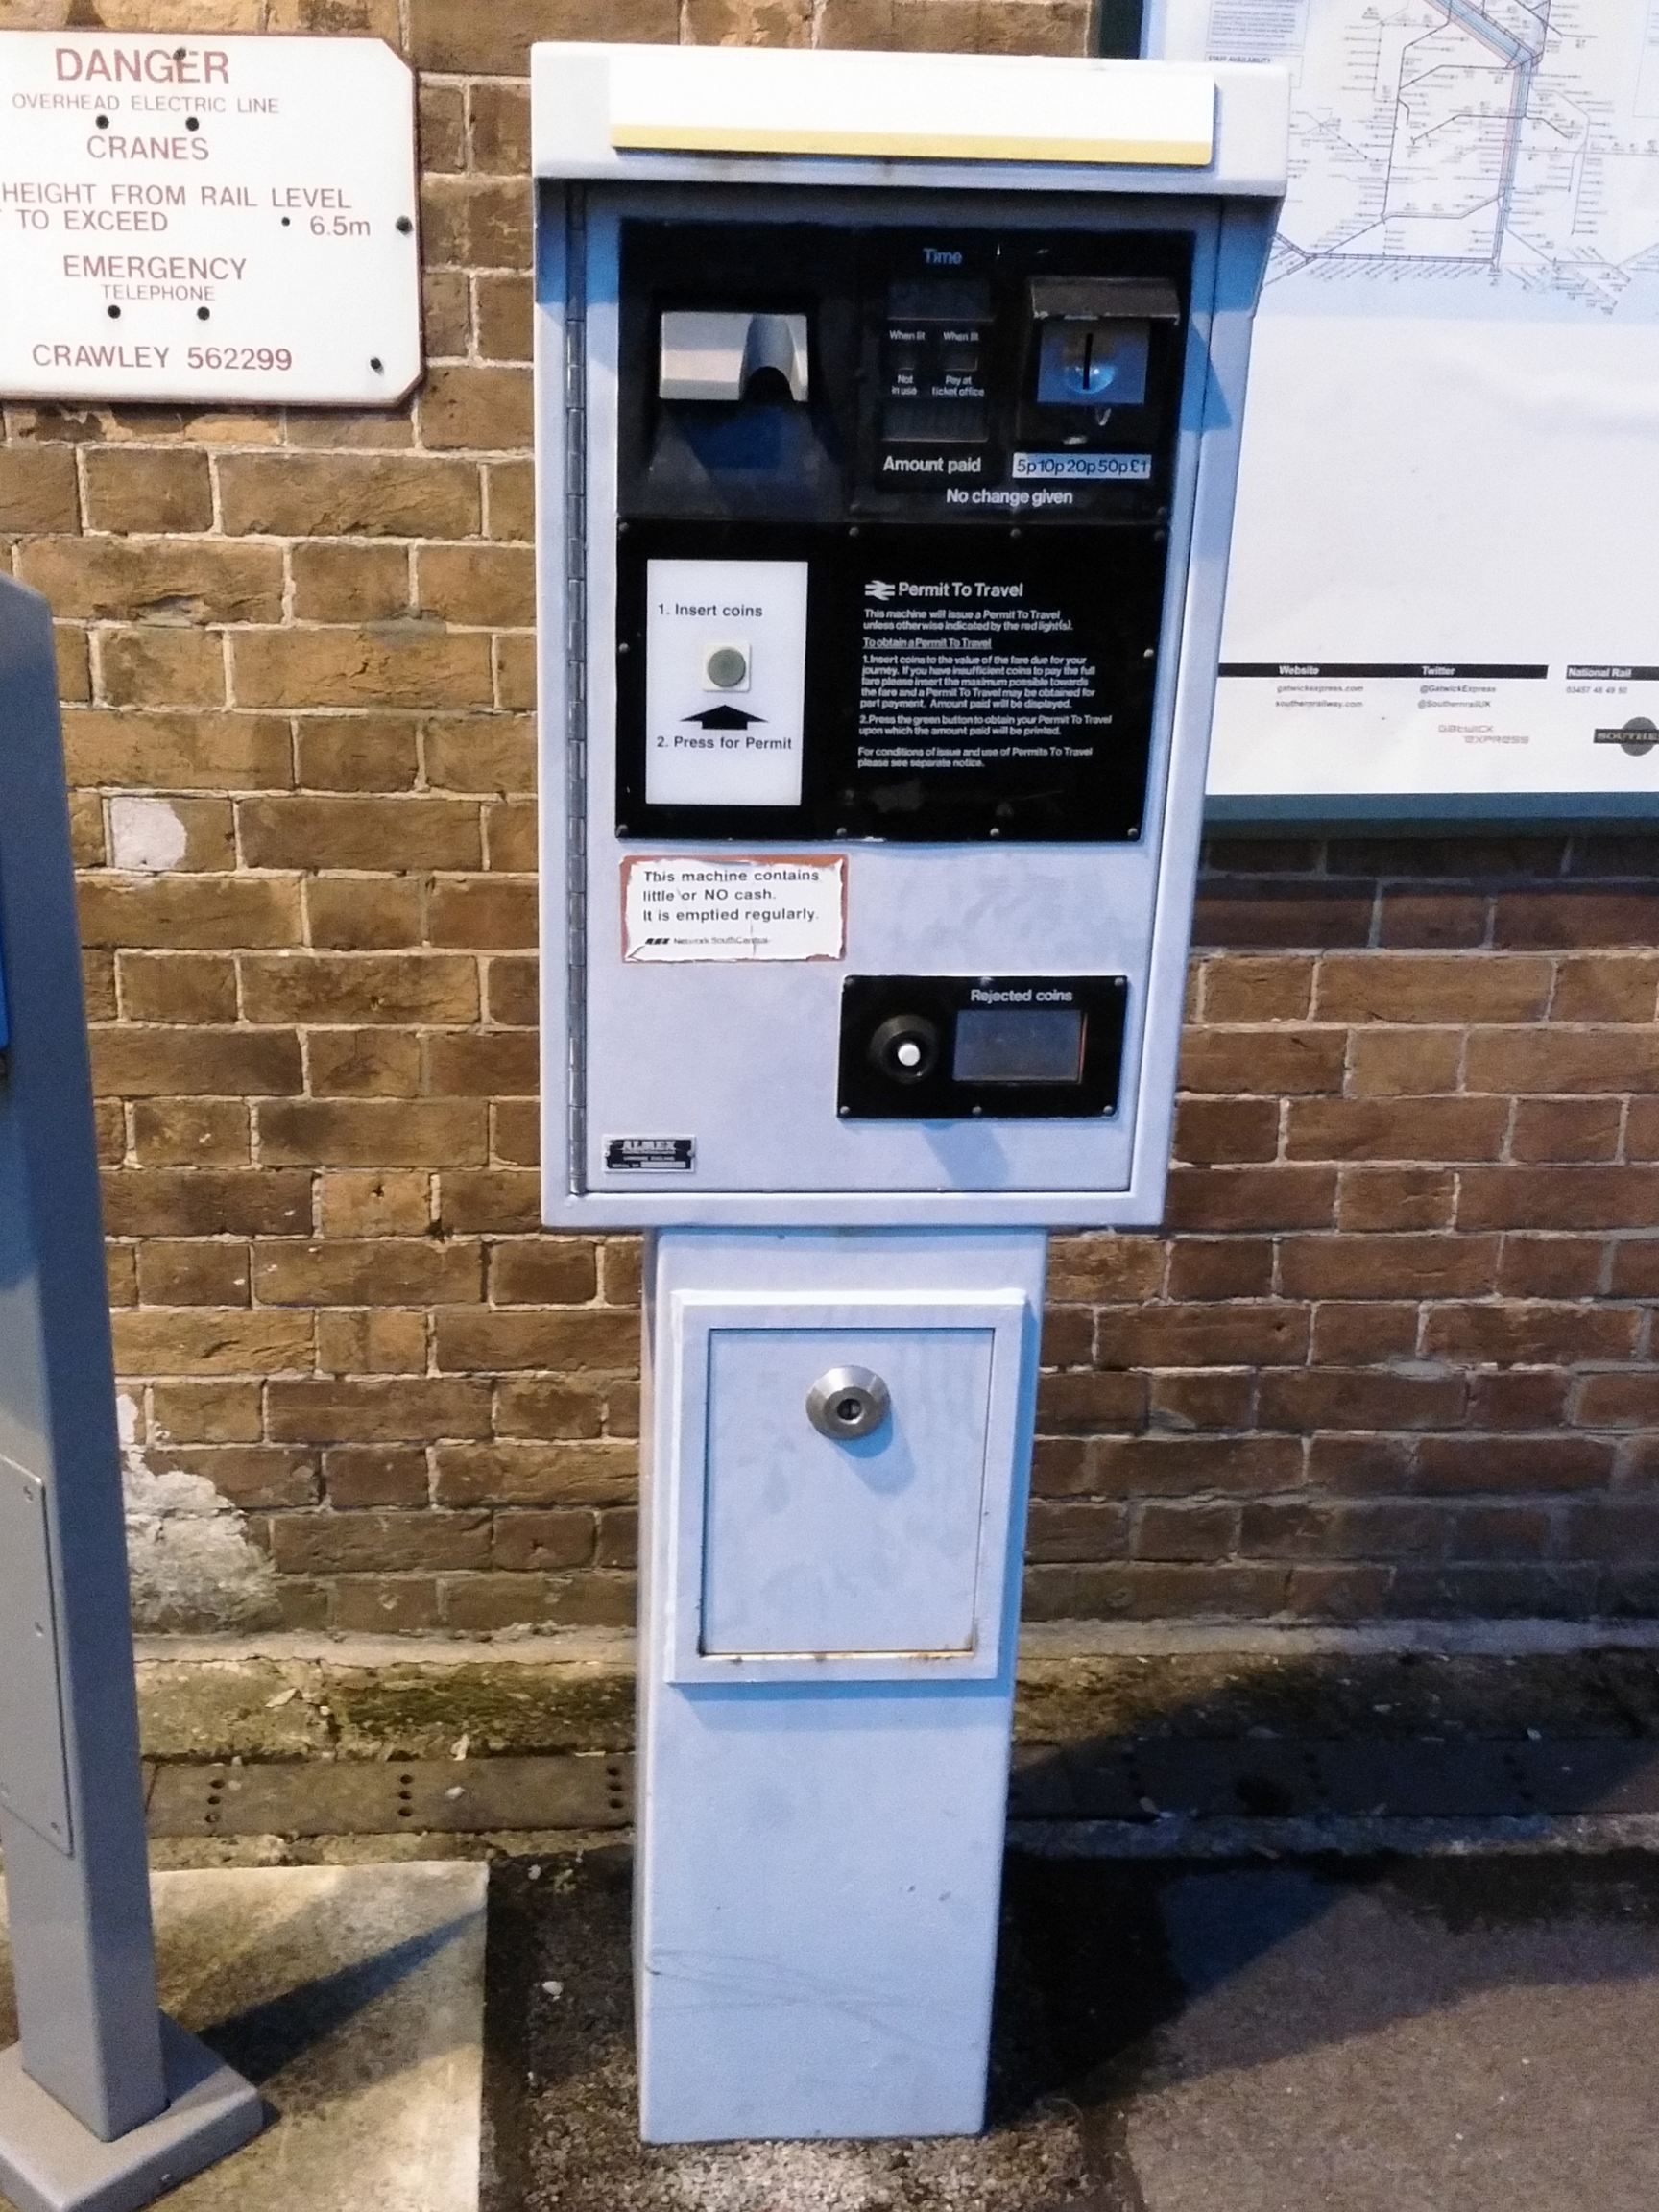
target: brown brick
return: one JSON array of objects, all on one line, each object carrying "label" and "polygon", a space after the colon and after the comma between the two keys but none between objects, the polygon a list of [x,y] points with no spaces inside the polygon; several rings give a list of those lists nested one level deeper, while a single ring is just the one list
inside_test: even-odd
[{"label": "brown brick", "polygon": [[1466,1382],[1459,1373],[1306,1369],[1271,1372],[1262,1377],[1259,1417],[1264,1428],[1298,1431],[1420,1429],[1444,1427],[1461,1417]]},{"label": "brown brick", "polygon": [[530,108],[528,88],[521,84],[476,83],[469,87],[470,164],[475,170],[521,178],[530,172]]},{"label": "brown brick", "polygon": [[250,1257],[245,1242],[215,1239],[151,1239],[138,1248],[139,1299],[145,1306],[203,1306],[227,1308],[250,1305]]},{"label": "brown brick", "polygon": [[1616,1098],[1524,1098],[1518,1102],[1511,1136],[1511,1149],[1514,1159],[1527,1162],[1580,1162],[1610,1161],[1618,1154],[1622,1108]]},{"label": "brown brick", "polygon": [[1457,1512],[1453,1523],[1450,1555],[1456,1560],[1484,1559],[1493,1560],[1541,1558],[1553,1540],[1555,1518],[1546,1511],[1507,1505],[1464,1508]]},{"label": "brown brick", "polygon": [[1499,1256],[1498,1238],[1490,1236],[1382,1235],[1286,1238],[1281,1246],[1281,1284],[1287,1296],[1354,1299],[1438,1297],[1478,1294],[1492,1286]]},{"label": "brown brick", "polygon": [[513,882],[497,876],[460,882],[437,882],[431,889],[431,942],[435,945],[463,945],[494,950],[536,945],[536,881]]},{"label": "brown brick", "polygon": [[440,545],[423,547],[419,554],[418,602],[424,616],[450,623],[487,627],[528,627],[534,625],[536,609],[533,549],[511,545],[476,547]]},{"label": "brown brick", "polygon": [[1329,956],[1321,963],[1316,991],[1316,1011],[1321,1020],[1377,1022],[1459,1023],[1471,1021],[1527,1021],[1543,1015],[1551,988],[1551,964],[1543,959],[1480,955],[1343,954]]},{"label": "brown brick", "polygon": [[263,1446],[215,1446],[172,1448],[167,1455],[169,1465],[205,1478],[228,1500],[245,1510],[305,1508],[316,1503],[319,1494],[317,1464],[313,1455]]},{"label": "brown brick", "polygon": [[1176,1300],[1259,1298],[1271,1294],[1274,1281],[1274,1246],[1267,1238],[1180,1238],[1169,1248],[1167,1295]]},{"label": "brown brick", "polygon": [[1611,888],[1582,883],[1566,883],[1555,886],[1500,893],[1494,907],[1494,942],[1502,946],[1650,948],[1659,934],[1659,895],[1647,885]]},{"label": "brown brick", "polygon": [[434,1096],[495,1097],[512,1094],[534,1098],[538,1090],[538,1041],[532,1032],[515,1031],[480,1035],[460,1033],[435,1035],[426,1042],[426,1090]]},{"label": "brown brick", "polygon": [[[637,1235],[607,1238],[602,1247],[602,1296],[604,1304],[637,1310],[642,1294],[643,1253],[641,1240]],[[1128,1247],[1139,1240],[1129,1238],[1119,1238]]]},{"label": "brown brick", "polygon": [[476,1503],[536,1505],[556,1503],[570,1506],[626,1502],[637,1483],[636,1455],[630,1446],[608,1441],[564,1440],[440,1447],[436,1453],[436,1494],[443,1503],[458,1505]]},{"label": "brown brick", "polygon": [[514,1310],[478,1311],[460,1309],[438,1314],[436,1335],[436,1365],[444,1370],[543,1369],[573,1373],[588,1369],[633,1370],[638,1358],[637,1327],[631,1315],[606,1309],[580,1309],[531,1312]]},{"label": "brown brick", "polygon": [[1202,971],[1201,1001],[1204,1021],[1218,1023],[1254,1023],[1284,1021],[1304,1022],[1310,1013],[1315,962],[1309,957],[1231,955],[1205,961]]},{"label": "brown brick", "polygon": [[1425,1325],[1425,1349],[1430,1358],[1475,1362],[1531,1365],[1627,1359],[1635,1351],[1639,1315],[1636,1309],[1540,1303],[1441,1305],[1430,1310]]},{"label": "brown brick", "polygon": [[1083,1370],[1043,1375],[1038,1387],[1037,1428],[1046,1435],[1060,1432],[1095,1433],[1103,1430],[1140,1427],[1145,1416],[1147,1390],[1145,1377],[1125,1372],[1095,1372]]},{"label": "brown brick", "polygon": [[424,253],[430,266],[461,265],[473,269],[529,270],[531,254],[530,195],[523,180],[471,178],[427,178],[421,187],[421,229]]},{"label": "brown brick", "polygon": [[416,722],[409,717],[366,715],[307,715],[299,721],[297,746],[298,782],[303,789],[392,793],[410,789],[418,780],[419,760]]},{"label": "brown brick", "polygon": [[1421,1097],[1395,1099],[1309,1099],[1290,1102],[1286,1148],[1291,1159],[1431,1161],[1494,1160],[1502,1150],[1510,1113],[1506,1099],[1479,1097]]},{"label": "brown brick", "polygon": [[93,1032],[95,1084],[100,1093],[129,1096],[292,1094],[302,1088],[299,1040],[290,1032],[277,1030],[145,1027],[104,1029]]},{"label": "brown brick", "polygon": [[428,721],[422,730],[427,781],[436,789],[496,794],[532,792],[535,786],[536,731],[532,716],[494,715],[451,717]]},{"label": "brown brick", "polygon": [[270,443],[321,452],[406,450],[413,445],[413,401],[407,397],[392,405],[370,411],[301,407],[288,412],[283,420],[283,436]]},{"label": "brown brick", "polygon": [[272,1525],[272,1555],[279,1572],[326,1575],[365,1571],[392,1575],[408,1572],[459,1570],[486,1565],[489,1557],[490,1521],[485,1513],[371,1511],[279,1514]]},{"label": "brown brick", "polygon": [[1471,1376],[1468,1416],[1472,1428],[1486,1431],[1498,1429],[1543,1430],[1561,1426],[1565,1420],[1571,1377],[1564,1371],[1552,1369],[1488,1369]]},{"label": "brown brick", "polygon": [[0,533],[74,532],[79,526],[77,484],[73,453],[68,447],[12,445],[0,447]]},{"label": "brown brick", "polygon": [[1651,1098],[1637,1098],[1632,1101],[1627,1115],[1625,1137],[1627,1150],[1631,1159],[1649,1160],[1659,1157],[1659,1104]]},{"label": "brown brick", "polygon": [[538,1102],[529,1099],[493,1102],[491,1108],[491,1142],[493,1158],[507,1165],[528,1166],[537,1165],[540,1155],[541,1108]]},{"label": "brown brick", "polygon": [[1475,1492],[1500,1490],[1519,1492],[1579,1490],[1604,1484],[1612,1469],[1612,1446],[1607,1440],[1571,1435],[1461,1435],[1428,1436],[1420,1440],[1411,1487],[1424,1492]]},{"label": "brown brick", "polygon": [[418,880],[359,876],[311,878],[303,886],[306,936],[311,946],[320,950],[358,951],[394,950],[420,946],[423,936],[423,897]]},{"label": "brown brick", "polygon": [[1297,1440],[1284,1436],[1214,1437],[1187,1435],[1102,1438],[1094,1447],[1093,1482],[1100,1494],[1112,1496],[1179,1495],[1214,1491],[1230,1494],[1274,1492],[1296,1486],[1302,1477],[1302,1452]]},{"label": "brown brick", "polygon": [[298,935],[300,915],[297,885],[270,878],[203,876],[141,879],[94,877],[84,880],[79,893],[82,934],[85,944],[202,949],[269,946],[289,943]]},{"label": "brown brick", "polygon": [[594,1551],[595,1526],[592,1512],[580,1510],[505,1512],[495,1516],[493,1527],[493,1562],[497,1569],[514,1573],[560,1571],[591,1563]]},{"label": "brown brick", "polygon": [[615,39],[674,42],[678,36],[678,15],[670,0],[493,0],[489,9],[455,9],[449,0],[413,0],[410,18],[411,59],[418,68],[432,72],[518,77],[528,74],[528,47],[536,41],[550,39]]},{"label": "brown brick", "polygon": [[1463,1033],[1452,1029],[1384,1028],[1355,1033],[1350,1044],[1348,1088],[1351,1094],[1379,1096],[1447,1094],[1458,1090]]},{"label": "brown brick", "polygon": [[401,955],[293,953],[277,958],[252,958],[242,963],[245,1010],[252,1021],[335,1023],[470,1022],[478,1017],[476,963],[460,958],[416,953]]},{"label": "brown brick", "polygon": [[99,868],[107,864],[108,854],[105,833],[102,798],[95,792],[69,792],[71,849],[73,864],[78,869]]},{"label": "brown brick", "polygon": [[521,1376],[503,1377],[496,1387],[494,1425],[498,1436],[538,1440],[597,1438],[605,1430],[605,1395],[610,1385],[590,1379],[545,1379]]},{"label": "brown brick", "polygon": [[589,1243],[567,1238],[550,1238],[492,1247],[490,1258],[489,1282],[491,1301],[499,1304],[585,1304],[597,1296],[596,1249]]},{"label": "brown brick", "polygon": [[[433,450],[454,449],[514,451],[529,447],[533,434],[532,396],[529,370],[517,366],[442,365],[430,370],[419,401],[422,442]],[[423,536],[460,536],[458,531],[422,530]]]},{"label": "brown brick", "polygon": [[1225,1558],[1238,1548],[1238,1507],[1232,1504],[1160,1501],[1143,1505],[1135,1514],[1132,1546],[1137,1558],[1188,1561]]},{"label": "brown brick", "polygon": [[283,454],[229,455],[219,465],[224,529],[232,536],[476,538],[481,526],[480,489],[476,469],[463,462],[413,454]]},{"label": "brown brick", "polygon": [[309,1032],[305,1041],[306,1089],[313,1097],[413,1097],[421,1092],[421,1044],[417,1036],[401,1031],[364,1027]]},{"label": "brown brick", "polygon": [[483,359],[493,362],[528,362],[532,353],[532,293],[528,277],[516,274],[482,275],[477,289],[478,349]]},{"label": "brown brick", "polygon": [[89,703],[92,696],[87,631],[60,623],[54,625],[53,637],[60,699],[63,705]]},{"label": "brown brick", "polygon": [[1381,901],[1377,940],[1383,948],[1442,950],[1480,947],[1486,940],[1490,919],[1489,901],[1483,894],[1413,888],[1384,890]]},{"label": "brown brick", "polygon": [[1157,1295],[1164,1273],[1165,1247],[1151,1238],[1098,1233],[1094,1235],[1057,1236],[1049,1241],[1048,1296],[1051,1302],[1086,1302],[1099,1299],[1127,1300]]},{"label": "brown brick", "polygon": [[144,534],[202,532],[212,528],[212,490],[206,453],[174,447],[155,449],[122,448],[90,449],[85,456],[86,528],[90,531]]},{"label": "brown brick", "polygon": [[459,173],[467,167],[467,126],[465,90],[462,85],[428,83],[420,85],[418,111],[419,162],[421,172]]},{"label": "brown brick", "polygon": [[332,629],[235,632],[232,640],[234,692],[239,705],[251,707],[292,706],[459,707],[493,704],[494,693],[489,637],[475,634],[447,632],[415,622],[371,630]]},{"label": "brown brick", "polygon": [[1511,1234],[1504,1237],[1502,1257],[1493,1286],[1503,1296],[1587,1298],[1601,1292],[1608,1260],[1608,1245],[1600,1238],[1545,1235],[1534,1237]]},{"label": "brown brick", "polygon": [[1575,1418],[1582,1426],[1594,1428],[1651,1427],[1659,1424],[1659,1374],[1650,1370],[1622,1374],[1593,1374],[1582,1380]]},{"label": "brown brick", "polygon": [[1211,878],[1200,886],[1194,918],[1194,945],[1269,950],[1359,946],[1369,941],[1374,901],[1370,887],[1334,880],[1231,879]]},{"label": "brown brick", "polygon": [[597,1566],[632,1569],[638,1563],[638,1515],[637,1509],[624,1507],[603,1510],[598,1514],[594,1562]]},{"label": "brown brick", "polygon": [[282,552],[276,546],[244,546],[205,538],[137,540],[98,537],[43,539],[24,544],[19,563],[22,579],[46,595],[60,618],[92,619],[268,622],[282,619]]},{"label": "brown brick", "polygon": [[251,1118],[246,1105],[234,1100],[156,1099],[136,1101],[132,1109],[133,1148],[138,1165],[145,1166],[193,1166],[205,1167],[245,1166],[251,1161]]},{"label": "brown brick", "polygon": [[1457,1190],[1456,1178],[1446,1168],[1360,1166],[1344,1169],[1340,1178],[1336,1214],[1337,1224],[1344,1231],[1418,1231],[1452,1225]]},{"label": "brown brick", "polygon": [[427,1366],[428,1318],[423,1310],[378,1307],[369,1309],[323,1310],[317,1315],[317,1365],[319,1372],[336,1375],[422,1374]]},{"label": "brown brick", "polygon": [[1330,1224],[1335,1193],[1335,1177],[1330,1167],[1276,1165],[1232,1168],[1175,1167],[1170,1176],[1166,1219],[1172,1228],[1202,1231],[1315,1228]]},{"label": "brown brick", "polygon": [[1554,1020],[1572,1022],[1649,1022],[1655,1019],[1655,1003],[1659,991],[1659,954],[1601,954],[1563,959],[1558,965],[1556,986],[1550,1012]]},{"label": "brown brick", "polygon": [[1307,1356],[1309,1317],[1306,1308],[1265,1301],[1249,1303],[1145,1306],[1134,1311],[1103,1311],[1098,1328],[1099,1364],[1110,1367],[1232,1365],[1263,1366],[1301,1362]]},{"label": "brown brick", "polygon": [[531,875],[537,870],[539,854],[539,828],[535,802],[528,800],[487,801],[484,810],[486,866],[493,872]]},{"label": "brown brick", "polygon": [[1468,1039],[1467,1080],[1470,1089],[1541,1093],[1651,1092],[1659,1088],[1659,1032],[1637,1027],[1570,1028],[1551,1024],[1514,1029],[1473,1029]]},{"label": "brown brick", "polygon": [[227,703],[223,639],[219,633],[173,626],[150,625],[99,634],[98,693],[102,703],[113,708],[222,708]]},{"label": "brown brick", "polygon": [[214,1381],[158,1381],[152,1389],[152,1433],[156,1440],[182,1443],[256,1443],[262,1435],[261,1389],[258,1382]]},{"label": "brown brick", "polygon": [[313,1338],[309,1316],[300,1313],[232,1310],[160,1310],[120,1313],[114,1319],[117,1372],[128,1374],[276,1373],[311,1367]]},{"label": "brown brick", "polygon": [[1409,1360],[1416,1353],[1421,1310],[1414,1305],[1374,1302],[1357,1303],[1327,1302],[1318,1306],[1313,1312],[1310,1361],[1313,1365],[1337,1367],[1391,1365]]},{"label": "brown brick", "polygon": [[1278,1154],[1280,1107],[1277,1099],[1187,1097],[1178,1101],[1172,1157],[1194,1166],[1236,1165],[1272,1160]]},{"label": "brown brick", "polygon": [[130,1022],[234,1023],[238,1013],[235,960],[227,954],[177,952],[121,952],[117,960],[122,1013]]},{"label": "brown brick", "polygon": [[535,540],[535,500],[533,469],[523,462],[486,462],[484,469],[488,536],[493,540],[528,543]]},{"label": "brown brick", "polygon": [[1121,1503],[1038,1500],[1031,1506],[1027,1536],[1027,1558],[1036,1562],[1098,1561],[1125,1555],[1128,1548],[1129,1513]]},{"label": "brown brick", "polygon": [[1559,1166],[1470,1167],[1462,1174],[1457,1214],[1461,1226],[1546,1229],[1629,1229],[1659,1226],[1659,1168],[1648,1166]]},{"label": "brown brick", "polygon": [[446,1170],[441,1177],[439,1221],[448,1233],[510,1234],[535,1230],[541,1221],[540,1179],[535,1173],[497,1167],[479,1172]]},{"label": "brown brick", "polygon": [[326,1237],[378,1237],[425,1234],[430,1222],[430,1177],[423,1171],[380,1170],[333,1172],[321,1177],[320,1226]]},{"label": "brown brick", "polygon": [[114,1237],[275,1234],[293,1234],[309,1228],[311,1203],[310,1177],[304,1174],[248,1171],[126,1169],[108,1175],[102,1188],[106,1232]]},{"label": "brown brick", "polygon": [[469,1101],[339,1099],[262,1101],[255,1114],[261,1158],[270,1165],[364,1166],[430,1166],[483,1162],[487,1136],[482,1108]]},{"label": "brown brick", "polygon": [[1197,1430],[1244,1430],[1254,1423],[1255,1375],[1253,1370],[1202,1370],[1190,1372],[1161,1371],[1148,1377],[1147,1427],[1155,1432],[1183,1433]]},{"label": "brown brick", "polygon": [[1241,1094],[1278,1095],[1339,1091],[1342,1085],[1347,1039],[1340,1029],[1281,1028],[1189,1029],[1183,1041],[1180,1079],[1185,1091],[1213,1092],[1232,1097]]},{"label": "brown brick", "polygon": [[427,269],[422,273],[421,293],[422,328],[426,354],[429,360],[468,355],[471,347],[471,291],[466,272],[458,269]]},{"label": "brown brick", "polygon": [[504,957],[490,960],[486,965],[486,1016],[493,1024],[518,1025],[534,1028],[540,1020],[538,965],[535,959]]},{"label": "brown brick", "polygon": [[501,632],[492,639],[494,673],[494,703],[499,709],[527,710],[535,707],[537,696],[537,645],[533,635]]},{"label": "brown brick", "polygon": [[274,1440],[323,1443],[424,1441],[488,1436],[490,1420],[490,1386],[480,1378],[401,1377],[390,1380],[361,1378],[272,1382],[268,1391],[269,1432]]},{"label": "brown brick", "polygon": [[181,790],[281,789],[293,782],[292,748],[286,720],[273,716],[238,714],[156,714],[95,711],[71,712],[64,721],[65,749],[71,779],[83,784]]},{"label": "brown brick", "polygon": [[442,1617],[439,1579],[430,1575],[404,1575],[397,1576],[342,1575],[334,1582],[333,1627],[345,1633],[392,1634],[416,1633],[438,1625]]},{"label": "brown brick", "polygon": [[323,1454],[324,1484],[329,1505],[344,1510],[379,1506],[417,1506],[428,1503],[429,1476],[425,1453],[418,1447],[391,1445],[355,1445],[328,1449]]},{"label": "brown brick", "polygon": [[483,857],[476,803],[422,795],[411,797],[335,796],[253,798],[242,802],[239,811],[244,853],[249,865],[259,868],[328,867],[383,871],[477,867]]},{"label": "brown brick", "polygon": [[253,1257],[253,1282],[260,1305],[334,1306],[419,1305],[438,1301],[454,1303],[481,1297],[483,1274],[482,1250],[476,1243],[419,1238],[379,1238],[365,1240],[334,1239],[258,1244]]},{"label": "brown brick", "polygon": [[413,609],[408,550],[396,544],[321,542],[296,544],[292,550],[293,615],[297,620],[331,623],[355,623],[396,619],[408,615]]}]

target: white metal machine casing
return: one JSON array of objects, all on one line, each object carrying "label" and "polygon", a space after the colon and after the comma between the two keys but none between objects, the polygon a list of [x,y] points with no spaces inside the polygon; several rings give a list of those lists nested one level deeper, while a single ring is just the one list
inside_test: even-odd
[{"label": "white metal machine casing", "polygon": [[961,2132],[982,2121],[1023,1523],[1048,1225],[1144,1226],[1162,1210],[1249,325],[1284,180],[1286,87],[1275,71],[1041,60],[571,46],[535,50],[544,1209],[549,1226],[649,1228],[637,1967],[643,2128],[651,2139]]}]

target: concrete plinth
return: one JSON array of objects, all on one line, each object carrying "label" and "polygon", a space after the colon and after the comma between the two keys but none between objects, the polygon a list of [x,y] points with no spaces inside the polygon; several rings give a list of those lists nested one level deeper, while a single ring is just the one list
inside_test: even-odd
[{"label": "concrete plinth", "polygon": [[[163,2004],[171,2015],[258,2087],[271,2109],[267,2130],[246,2149],[185,2183],[166,2200],[171,2212],[477,2212],[480,2170],[486,1868],[469,1863],[416,1863],[158,1873],[154,1884]],[[0,1930],[0,2044],[11,2038],[9,1965]]]}]

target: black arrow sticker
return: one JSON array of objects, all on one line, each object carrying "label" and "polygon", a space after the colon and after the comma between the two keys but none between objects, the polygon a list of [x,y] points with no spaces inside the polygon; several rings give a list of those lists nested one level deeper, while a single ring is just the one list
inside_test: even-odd
[{"label": "black arrow sticker", "polygon": [[684,718],[685,722],[698,724],[706,730],[742,730],[754,723],[762,722],[765,718],[727,704],[723,704]]}]

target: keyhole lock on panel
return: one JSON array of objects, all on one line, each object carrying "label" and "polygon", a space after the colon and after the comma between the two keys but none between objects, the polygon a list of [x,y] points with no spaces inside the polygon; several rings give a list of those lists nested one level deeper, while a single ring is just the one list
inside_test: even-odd
[{"label": "keyhole lock on panel", "polygon": [[887,1421],[891,1408],[890,1393],[884,1381],[873,1371],[859,1367],[847,1366],[829,1369],[812,1386],[805,1401],[808,1417],[820,1433],[836,1441],[854,1440],[874,1433]]}]

